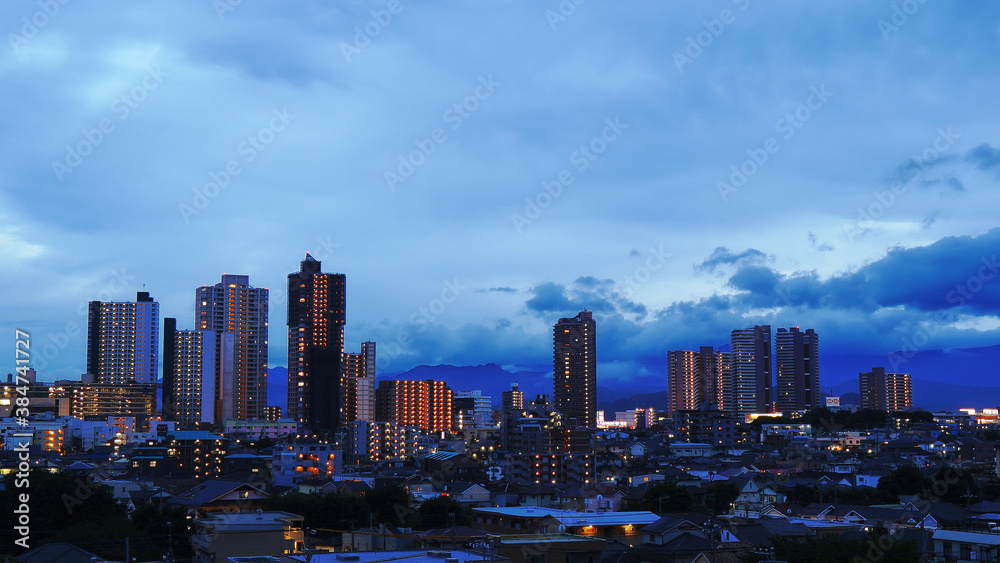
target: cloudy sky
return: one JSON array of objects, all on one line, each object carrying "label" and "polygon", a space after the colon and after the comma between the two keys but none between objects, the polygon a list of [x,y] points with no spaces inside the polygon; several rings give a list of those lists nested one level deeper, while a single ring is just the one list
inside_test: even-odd
[{"label": "cloudy sky", "polygon": [[[378,341],[382,372],[399,372],[421,364],[500,364],[513,371],[551,367],[551,325],[587,307],[598,317],[600,380],[607,386],[662,374],[668,349],[727,345],[729,330],[759,324],[811,327],[820,333],[825,382],[848,380],[861,368],[832,358],[890,358],[895,351],[975,349],[1000,343],[997,210],[1000,167],[1000,112],[996,103],[1000,8],[990,3],[905,2],[768,4],[751,0],[701,2],[513,1],[454,2],[362,1],[98,3],[20,0],[0,4],[0,100],[0,325],[12,342],[15,327],[31,331],[42,379],[77,378],[85,366],[84,304],[90,300],[130,300],[144,287],[183,328],[193,328],[195,287],[218,282],[222,272],[248,274],[254,286],[271,288],[270,364],[285,365],[285,279],[308,251],[348,279],[348,351],[365,339]],[[914,375],[947,380],[947,372]],[[0,363],[13,370],[13,350]]]}]

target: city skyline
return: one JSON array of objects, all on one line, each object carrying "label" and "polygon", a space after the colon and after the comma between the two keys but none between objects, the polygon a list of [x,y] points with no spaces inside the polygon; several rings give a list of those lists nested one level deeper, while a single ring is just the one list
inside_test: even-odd
[{"label": "city skyline", "polygon": [[[411,4],[391,15],[379,1],[341,7],[240,5],[231,11],[153,2],[119,12],[136,25],[121,26],[94,5],[65,5],[39,29],[25,28],[39,6],[12,2],[0,7],[9,44],[0,54],[9,103],[0,168],[1,330],[29,329],[39,344],[37,366],[45,379],[75,379],[85,371],[86,302],[128,300],[137,291],[150,291],[181,331],[191,329],[190,286],[236,271],[272,292],[272,307],[286,309],[286,277],[305,251],[352,278],[351,325],[345,329],[345,347],[357,351],[363,341],[379,342],[379,373],[398,374],[418,365],[499,363],[515,374],[546,366],[551,323],[588,307],[607,333],[598,349],[600,383],[620,387],[664,375],[663,352],[701,345],[723,346],[735,326],[814,326],[824,337],[824,381],[845,381],[876,363],[942,382],[950,373],[915,369],[913,351],[954,356],[1000,343],[998,265],[994,186],[1000,162],[993,104],[997,6],[924,5],[898,23],[890,6],[815,3],[795,11],[740,1],[712,5],[580,5],[564,16],[556,5],[490,4],[458,10]],[[285,365],[287,341],[272,333],[267,365]],[[996,373],[982,360],[968,372]],[[284,326],[276,310],[271,325]]]}]

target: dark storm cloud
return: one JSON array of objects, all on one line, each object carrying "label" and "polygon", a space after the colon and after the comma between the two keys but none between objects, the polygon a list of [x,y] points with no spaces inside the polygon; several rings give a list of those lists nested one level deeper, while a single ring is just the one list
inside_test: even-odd
[{"label": "dark storm cloud", "polygon": [[1000,167],[1000,149],[994,147],[987,143],[983,143],[970,150],[966,155],[966,159],[976,165],[979,170],[989,170],[995,168]]},{"label": "dark storm cloud", "polygon": [[501,293],[512,294],[517,293],[517,289],[510,287],[490,287],[492,288],[478,289],[474,291],[477,293]]},{"label": "dark storm cloud", "polygon": [[715,272],[718,267],[725,265],[733,265],[737,266],[754,265],[765,263],[768,258],[766,254],[758,250],[751,248],[739,253],[734,254],[725,247],[717,247],[710,256],[694,268],[696,272]]},{"label": "dark storm cloud", "polygon": [[546,318],[555,313],[570,317],[583,310],[588,310],[605,314],[627,314],[643,319],[648,312],[645,306],[624,296],[614,280],[585,276],[577,279],[567,286],[550,282],[537,286],[529,292],[534,295],[525,304],[528,310],[540,317]]},{"label": "dark storm cloud", "polygon": [[978,237],[947,237],[927,246],[906,249],[897,247],[889,250],[885,256],[852,272],[837,275],[823,281],[813,272],[784,275],[772,268],[761,266],[742,266],[729,279],[729,284],[739,292],[738,301],[748,306],[764,306],[770,296],[787,296],[796,306],[864,311],[871,313],[883,308],[900,306],[925,311],[935,311],[960,306],[985,314],[994,312],[1000,304],[1000,279],[994,282],[1000,266],[997,262],[997,252],[1000,247],[1000,229],[994,229]]}]

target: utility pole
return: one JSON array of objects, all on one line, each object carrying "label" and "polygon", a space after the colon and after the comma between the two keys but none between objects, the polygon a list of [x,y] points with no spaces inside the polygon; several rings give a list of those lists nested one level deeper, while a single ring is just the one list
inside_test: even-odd
[{"label": "utility pole", "polygon": [[168,530],[168,546],[167,561],[170,563],[175,563],[174,555],[172,549],[172,522],[167,522]]}]

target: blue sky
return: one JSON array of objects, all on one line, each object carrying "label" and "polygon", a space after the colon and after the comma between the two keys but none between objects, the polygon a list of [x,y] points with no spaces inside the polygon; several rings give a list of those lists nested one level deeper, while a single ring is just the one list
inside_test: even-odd
[{"label": "blue sky", "polygon": [[[1000,242],[996,216],[1000,145],[996,100],[1000,7],[985,3],[819,2],[789,6],[743,0],[693,3],[584,1],[384,2],[151,2],[117,5],[52,0],[3,2],[0,17],[6,42],[0,50],[0,328],[32,331],[44,380],[78,377],[86,365],[83,304],[92,299],[131,300],[144,286],[183,329],[193,327],[195,287],[218,282],[222,272],[248,274],[253,285],[272,289],[270,364],[285,365],[285,279],[308,251],[348,279],[348,351],[365,339],[378,341],[383,372],[398,372],[420,364],[501,364],[515,371],[551,364],[551,324],[587,306],[599,320],[601,382],[617,384],[662,372],[666,350],[727,343],[729,330],[756,324],[813,327],[820,333],[822,354],[879,356],[902,349],[943,350],[989,346],[1000,340],[995,254]],[[848,370],[822,376],[834,383],[857,375]]]}]

